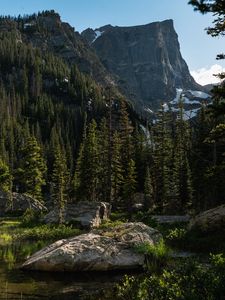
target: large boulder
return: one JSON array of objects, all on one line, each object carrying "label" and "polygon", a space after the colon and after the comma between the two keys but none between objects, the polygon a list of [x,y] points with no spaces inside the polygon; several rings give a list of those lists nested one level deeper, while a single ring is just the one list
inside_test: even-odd
[{"label": "large boulder", "polygon": [[27,209],[31,209],[38,212],[45,212],[48,210],[47,209],[41,202],[26,194],[21,194],[13,192],[12,194],[1,191],[0,192],[0,215],[4,216],[6,212],[7,213],[18,213],[22,215]]},{"label": "large boulder", "polygon": [[158,230],[151,228],[142,223],[126,223],[107,230],[97,230],[69,239],[60,240],[41,250],[32,256],[22,265],[22,269],[45,271],[98,271],[123,270],[141,268],[144,264],[145,259],[144,255],[137,252],[135,248],[138,244],[147,243],[154,245],[158,243],[162,238],[162,236]]},{"label": "large boulder", "polygon": [[[72,223],[84,228],[92,228],[97,227],[101,224],[102,220],[106,220],[109,218],[110,212],[110,204],[105,202],[88,202],[86,201],[84,202],[81,201],[74,204],[68,204],[66,209],[64,213],[64,217],[65,223]],[[54,209],[45,216],[44,215],[43,221],[46,223],[58,223],[59,221],[59,217],[58,210]]]},{"label": "large boulder", "polygon": [[224,232],[225,234],[225,205],[221,205],[221,206],[205,211],[201,213],[195,217],[191,219],[189,226],[190,231],[191,230],[195,230],[199,231],[203,233],[219,233]]}]

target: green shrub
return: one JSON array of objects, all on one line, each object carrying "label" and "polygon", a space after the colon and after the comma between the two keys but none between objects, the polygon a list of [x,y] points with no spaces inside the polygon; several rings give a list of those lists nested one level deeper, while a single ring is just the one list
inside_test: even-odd
[{"label": "green shrub", "polygon": [[152,218],[152,216],[147,212],[143,212],[139,211],[139,212],[135,214],[132,218],[134,221],[142,222],[148,226],[155,228],[158,227],[158,224],[156,220]]},{"label": "green shrub", "polygon": [[23,215],[22,217],[22,221],[21,226],[23,227],[34,226],[40,222],[40,218],[41,216],[40,212],[36,212],[32,209],[27,209]]},{"label": "green shrub", "polygon": [[106,229],[111,228],[124,224],[124,222],[120,220],[112,221],[108,220],[104,220],[106,221],[103,221],[99,227],[99,229]]},{"label": "green shrub", "polygon": [[1,235],[0,233],[0,245],[7,245],[12,243],[12,236],[10,234],[6,233],[2,233]]},{"label": "green shrub", "polygon": [[185,230],[187,229],[181,228],[174,228],[176,229],[171,229],[167,235],[166,238],[171,241],[175,241],[183,239],[185,236],[187,231]]},{"label": "green shrub", "polygon": [[129,218],[128,213],[120,212],[112,212],[110,216],[110,220],[114,222],[115,221],[121,221],[125,223],[126,221],[127,223]]},{"label": "green shrub", "polygon": [[152,245],[149,243],[143,243],[136,246],[135,249],[136,252],[145,255],[145,265],[146,269],[152,272],[157,272],[163,267],[166,265],[169,259],[170,254],[170,250],[165,244],[163,240],[161,240],[158,244],[154,245]]},{"label": "green shrub", "polygon": [[220,300],[224,299],[225,291],[225,259],[223,254],[211,255],[210,265],[202,264],[196,261],[188,260],[182,263],[176,265],[176,268],[172,269],[168,267],[160,274],[143,275],[136,278],[127,276],[117,287],[117,299],[136,300],[157,300],[161,299],[166,300]]}]

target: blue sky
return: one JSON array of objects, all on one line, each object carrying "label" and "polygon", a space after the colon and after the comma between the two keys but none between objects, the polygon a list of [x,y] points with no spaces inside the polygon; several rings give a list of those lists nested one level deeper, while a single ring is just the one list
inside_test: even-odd
[{"label": "blue sky", "polygon": [[[201,14],[194,12],[192,7],[187,4],[188,0],[37,0],[10,0],[1,2],[1,15],[9,15],[28,14],[48,9],[55,9],[61,16],[63,21],[69,22],[78,31],[82,31],[88,27],[95,28],[108,24],[123,26],[128,26],[149,23],[155,21],[159,21],[167,19],[173,19],[175,28],[178,34],[182,54],[188,65],[190,70],[198,72],[208,72],[210,68],[217,69],[214,65],[219,63],[215,59],[217,53],[222,53],[225,47],[223,38],[213,38],[207,35],[204,29],[211,24],[212,18],[210,15],[201,16]],[[225,67],[225,62],[220,61],[219,65]]]}]

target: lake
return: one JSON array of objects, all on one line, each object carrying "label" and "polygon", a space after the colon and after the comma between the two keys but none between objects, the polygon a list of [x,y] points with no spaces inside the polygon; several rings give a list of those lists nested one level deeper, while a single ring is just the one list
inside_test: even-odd
[{"label": "lake", "polygon": [[39,242],[14,243],[7,245],[0,245],[0,299],[6,299],[10,300],[15,299],[21,299],[25,300],[32,299],[44,299],[65,300],[76,299],[85,300],[90,299],[97,300],[110,300],[114,299],[113,294],[113,288],[118,281],[125,275],[121,273],[72,273],[52,273],[23,271],[19,269],[20,264],[31,254],[46,245],[46,242],[38,241]]}]

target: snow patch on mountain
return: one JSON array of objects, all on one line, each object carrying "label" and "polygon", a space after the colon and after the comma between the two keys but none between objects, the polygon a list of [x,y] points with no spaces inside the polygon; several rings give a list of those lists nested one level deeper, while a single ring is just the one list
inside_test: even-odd
[{"label": "snow patch on mountain", "polygon": [[201,91],[199,91],[187,90],[192,93],[192,95],[199,98],[206,99],[210,97],[210,95]]},{"label": "snow patch on mountain", "polygon": [[148,107],[144,108],[145,111],[152,114],[155,113],[149,108]]},{"label": "snow patch on mountain", "polygon": [[95,37],[92,42],[93,43],[105,32],[103,31],[95,30]]},{"label": "snow patch on mountain", "polygon": [[[168,107],[174,112],[178,112],[179,110],[179,102],[181,101],[183,105],[184,112],[184,116],[185,120],[191,119],[192,118],[196,116],[203,103],[210,103],[211,99],[210,95],[206,93],[201,91],[186,90],[180,89],[182,88],[177,88],[176,91],[176,96],[173,100],[168,103]],[[168,110],[166,106],[164,106],[165,111],[167,111]]]}]

